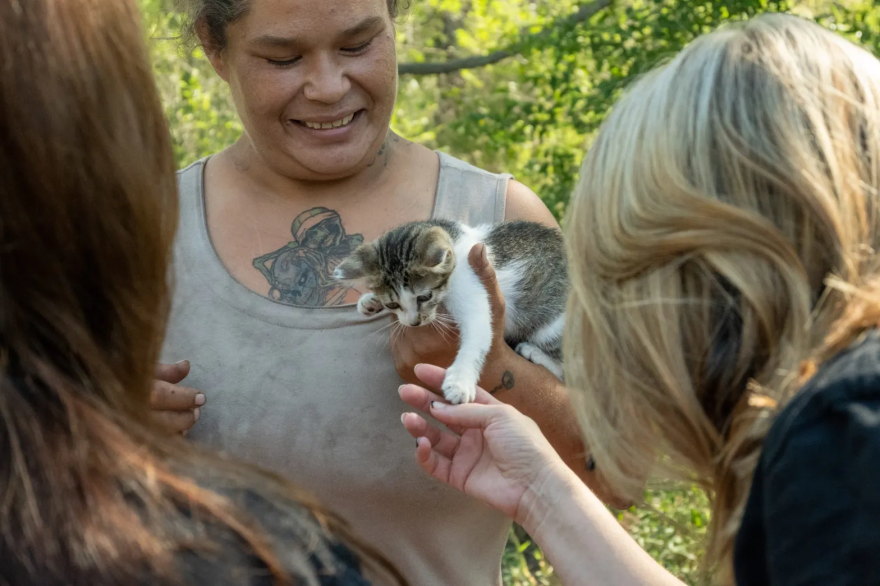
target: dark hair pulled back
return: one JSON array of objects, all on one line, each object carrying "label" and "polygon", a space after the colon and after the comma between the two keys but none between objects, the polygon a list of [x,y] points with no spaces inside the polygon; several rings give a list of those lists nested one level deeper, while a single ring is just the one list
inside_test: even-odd
[{"label": "dark hair pulled back", "polygon": [[[199,38],[196,33],[197,27],[206,27],[207,42],[203,42],[206,50],[223,50],[227,44],[227,29],[229,25],[246,14],[252,0],[182,0],[188,19],[184,31],[184,37],[190,44]],[[411,0],[386,0],[390,17],[395,20],[408,9]]]}]

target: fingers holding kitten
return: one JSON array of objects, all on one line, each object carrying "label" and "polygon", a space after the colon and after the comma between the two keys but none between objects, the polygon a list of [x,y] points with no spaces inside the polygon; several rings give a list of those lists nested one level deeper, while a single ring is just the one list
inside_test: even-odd
[{"label": "fingers holding kitten", "polygon": [[492,316],[493,332],[502,332],[503,336],[505,313],[505,300],[498,281],[497,275],[488,257],[488,251],[485,244],[479,243],[471,248],[468,257],[469,264],[488,293]]}]

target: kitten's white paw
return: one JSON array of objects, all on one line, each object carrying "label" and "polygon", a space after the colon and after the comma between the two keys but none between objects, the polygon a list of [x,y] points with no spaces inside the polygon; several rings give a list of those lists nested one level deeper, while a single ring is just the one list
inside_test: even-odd
[{"label": "kitten's white paw", "polygon": [[518,354],[528,360],[534,362],[533,357],[542,356],[543,352],[536,346],[530,343],[526,342],[522,342],[516,346],[515,351]]},{"label": "kitten's white paw", "polygon": [[358,301],[357,306],[358,311],[363,315],[369,317],[381,312],[384,308],[381,302],[372,293],[368,293],[361,296]]},{"label": "kitten's white paw", "polygon": [[472,376],[468,376],[461,372],[450,368],[447,372],[442,387],[445,399],[453,404],[457,404],[473,402],[475,398],[477,380]]},{"label": "kitten's white paw", "polygon": [[522,342],[515,347],[515,352],[531,362],[538,365],[546,368],[555,376],[561,380],[564,380],[564,370],[562,364],[555,360],[545,353],[542,349],[535,345],[527,342]]}]

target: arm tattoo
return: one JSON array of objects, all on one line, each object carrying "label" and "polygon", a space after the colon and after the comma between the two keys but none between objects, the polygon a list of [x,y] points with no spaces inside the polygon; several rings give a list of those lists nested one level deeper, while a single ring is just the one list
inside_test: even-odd
[{"label": "arm tattoo", "polygon": [[346,295],[350,289],[339,284],[332,276],[333,270],[346,257],[364,241],[362,234],[347,234],[338,213],[323,207],[316,207],[300,213],[294,220],[291,227],[293,240],[280,249],[254,259],[253,266],[263,274],[270,284],[268,298],[287,304],[312,307],[339,305],[344,304]]},{"label": "arm tattoo", "polygon": [[505,371],[502,377],[500,384],[488,392],[493,395],[501,390],[509,390],[515,387],[515,381],[513,373],[510,371]]}]

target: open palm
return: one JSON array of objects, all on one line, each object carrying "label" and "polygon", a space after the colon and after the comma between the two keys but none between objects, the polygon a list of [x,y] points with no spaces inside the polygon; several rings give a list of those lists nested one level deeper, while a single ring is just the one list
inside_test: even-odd
[{"label": "open palm", "polygon": [[[528,490],[539,485],[547,472],[564,465],[533,421],[512,407],[503,404],[479,388],[476,403],[452,406],[444,403],[441,397],[421,387],[405,384],[400,391],[402,399],[419,411],[428,412],[451,431],[443,431],[428,424],[423,417],[415,413],[406,413],[402,418],[405,427],[417,440],[417,460],[424,470],[437,479],[492,506],[516,520],[523,497]],[[438,388],[446,371],[436,367],[420,366],[417,374],[429,386]]]}]

